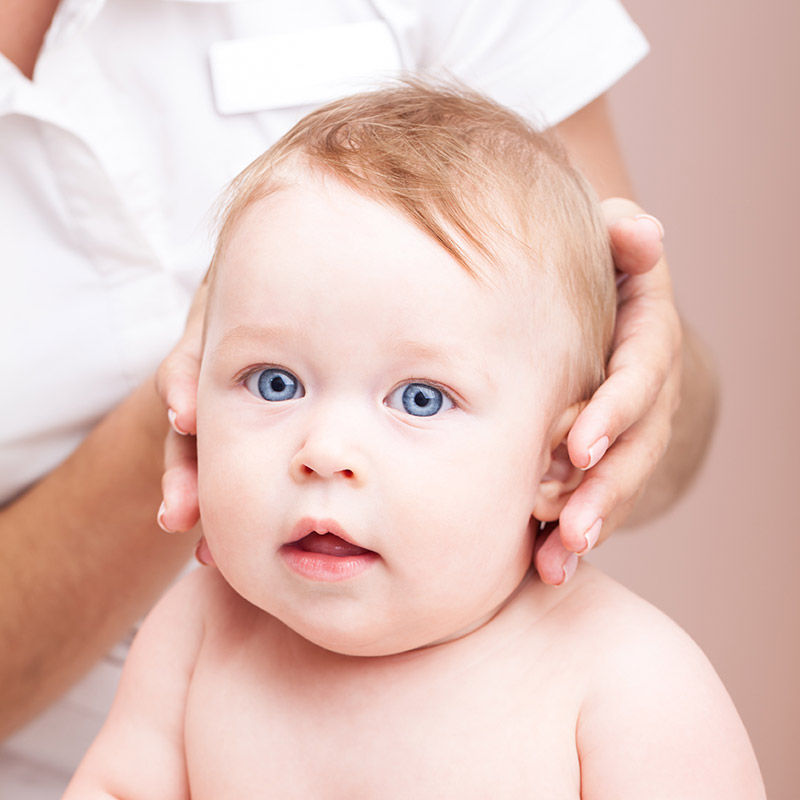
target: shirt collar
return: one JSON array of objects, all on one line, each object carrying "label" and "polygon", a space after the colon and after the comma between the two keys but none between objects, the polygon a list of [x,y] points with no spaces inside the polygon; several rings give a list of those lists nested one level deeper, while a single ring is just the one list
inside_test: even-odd
[{"label": "shirt collar", "polygon": [[[52,22],[45,39],[45,47],[55,46],[78,34],[88,26],[102,9],[107,0],[60,0]],[[219,3],[242,2],[242,0],[165,0],[169,2],[202,3]]]},{"label": "shirt collar", "polygon": [[60,0],[52,22],[45,37],[44,48],[54,47],[77,35],[87,27],[97,15],[105,4],[106,0]]},{"label": "shirt collar", "polygon": [[[85,29],[96,17],[106,3],[106,0],[60,0],[51,25],[45,39],[45,47],[54,47],[75,36]],[[242,0],[167,0],[167,2],[206,3],[242,2]]]}]

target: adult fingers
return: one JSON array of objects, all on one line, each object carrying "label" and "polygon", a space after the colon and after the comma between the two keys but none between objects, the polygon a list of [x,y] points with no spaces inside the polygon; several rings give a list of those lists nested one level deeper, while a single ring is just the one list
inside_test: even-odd
[{"label": "adult fingers", "polygon": [[627,274],[639,274],[647,272],[655,266],[663,255],[663,245],[664,230],[660,220],[644,212],[635,202],[622,198],[609,198],[602,203],[603,212],[608,225],[612,251],[616,268],[621,272]]},{"label": "adult fingers", "polygon": [[561,542],[570,551],[583,554],[604,538],[623,521],[630,511],[652,473],[666,451],[671,433],[671,418],[669,393],[665,392],[650,412],[621,436],[600,462],[587,473],[580,486],[575,490],[560,514],[559,531]]},{"label": "adult fingers", "polygon": [[156,377],[157,389],[167,409],[170,423],[178,434],[192,434],[196,432],[196,396],[201,357],[203,325],[208,289],[205,279],[195,294],[187,319],[185,329],[180,341],[159,367]]},{"label": "adult fingers", "polygon": [[171,426],[176,433],[184,436],[196,433],[196,402],[197,388],[200,365],[200,358],[189,348],[178,345],[161,364],[157,373],[157,388],[167,409],[168,418]]},{"label": "adult fingers", "polygon": [[578,468],[591,469],[619,436],[647,414],[666,390],[666,413],[670,419],[679,395],[680,374],[681,330],[680,321],[671,303],[664,302],[657,311],[652,304],[634,309],[630,315],[620,314],[618,322],[618,344],[609,363],[609,376],[579,415],[568,436],[568,448],[571,461]]},{"label": "adult fingers", "polygon": [[162,489],[163,501],[158,513],[158,523],[166,532],[181,532],[190,530],[199,521],[199,509],[197,489],[197,460],[195,438],[191,436],[182,436],[173,431],[169,431],[165,441],[165,469],[162,479]]},{"label": "adult fingers", "polygon": [[578,564],[578,556],[573,552],[568,551],[563,545],[558,527],[550,525],[538,536],[534,554],[534,565],[541,580],[546,584],[557,586],[566,582],[573,576]]}]

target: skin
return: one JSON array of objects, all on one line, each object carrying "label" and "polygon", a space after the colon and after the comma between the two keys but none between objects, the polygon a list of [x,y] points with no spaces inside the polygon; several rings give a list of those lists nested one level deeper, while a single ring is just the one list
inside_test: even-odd
[{"label": "skin", "polygon": [[[204,296],[201,287],[183,339],[155,378],[151,377],[92,431],[72,457],[19,497],[0,509],[0,688],[0,735],[6,735],[52,702],[130,628],[168,584],[195,545],[199,532],[191,530],[197,519],[196,460],[193,440],[169,431],[164,465],[165,406],[174,410],[177,428],[193,433],[201,321]],[[659,500],[651,509],[668,505],[692,475],[703,452],[682,445],[707,441],[713,401],[713,383],[701,357],[691,370],[684,361],[679,430],[666,456],[675,467],[654,476],[639,507],[645,509],[651,495]],[[608,191],[627,195],[627,179],[601,99],[559,126],[571,151],[594,182],[605,179]],[[611,228],[619,267],[637,275],[636,282],[653,296],[649,306],[657,309],[651,336],[680,339],[670,324],[656,323],[671,305],[671,296],[663,290],[664,279],[649,281],[646,274],[661,253],[660,232],[648,222],[630,218]],[[0,0],[0,50],[31,78],[39,50],[57,3],[53,0]],[[569,445],[576,463],[586,464],[588,445],[606,432],[614,441],[629,423],[653,411],[652,396],[638,389],[630,395],[609,391],[601,415],[584,417]],[[603,513],[641,488],[641,476],[654,468],[658,451],[649,444],[628,464],[621,455],[595,488],[594,501],[583,505],[585,518]],[[656,385],[675,370],[677,349],[659,345],[659,363],[651,356],[631,369],[647,372],[645,383]],[[562,581],[565,550],[558,548],[550,558],[540,550],[536,563],[546,580]],[[161,536],[152,518],[160,498],[159,481],[162,475],[165,506],[160,516],[165,528],[190,532],[180,537]],[[653,413],[653,426],[666,441],[672,417],[662,402]],[[564,525],[561,533],[570,546],[585,546],[581,524]],[[591,477],[613,455],[613,448],[583,483],[587,494]],[[632,203],[614,213],[639,214],[639,208]]]},{"label": "skin", "polygon": [[[556,518],[548,470],[551,440],[563,438],[578,409],[555,401],[548,377],[567,356],[544,328],[554,291],[526,277],[527,292],[510,280],[492,292],[475,280],[432,240],[402,217],[334,182],[309,177],[250,208],[240,222],[214,286],[198,394],[199,485],[205,535],[216,564],[233,587],[252,604],[269,611],[306,638],[325,647],[354,655],[380,655],[413,649],[473,627],[507,600],[528,570],[532,553],[531,512],[543,519]],[[298,538],[296,527],[306,519],[343,529],[355,544],[379,554],[350,592],[338,582],[309,591],[308,579],[287,569],[282,546]],[[264,365],[282,370],[297,380],[296,398],[268,403],[256,387]],[[402,389],[415,382],[431,388],[445,405],[433,417],[412,416],[401,403]],[[476,575],[482,576],[486,589],[476,592]],[[531,322],[530,302],[536,307],[536,327]]]},{"label": "skin", "polygon": [[[578,411],[550,386],[554,364],[571,346],[552,334],[554,295],[542,279],[481,285],[410,221],[331,180],[305,179],[250,207],[229,242],[214,287],[198,394],[199,477],[206,534],[217,567],[188,575],[151,614],[133,646],[110,717],[65,794],[71,798],[228,797],[316,797],[546,797],[552,800],[624,800],[643,797],[748,800],[765,797],[757,765],[736,711],[709,664],[689,639],[655,609],[587,566],[563,589],[550,588],[529,571],[533,538],[528,515],[554,520],[580,478],[562,445]],[[344,580],[327,580],[297,570],[283,554],[306,516],[323,517],[372,554]],[[429,417],[401,402],[407,386],[436,386],[450,400]],[[276,396],[266,379],[277,371],[293,390]]]},{"label": "skin", "polygon": [[60,0],[0,0],[0,51],[15,64],[25,77],[32,78],[37,58],[45,36]]},{"label": "skin", "polygon": [[662,614],[585,564],[567,587],[555,589],[533,579],[490,622],[453,642],[390,657],[355,658],[320,649],[237,596],[214,569],[197,570],[168,594],[145,623],[132,648],[112,712],[69,787],[66,800],[174,798],[264,797],[264,786],[280,798],[404,797],[546,797],[550,800],[673,800],[759,800],[766,796],[753,753],[740,720],[713,669],[690,639]]},{"label": "skin", "polygon": [[4,734],[47,706],[109,650],[150,607],[190,554],[196,537],[166,537],[156,524],[152,513],[159,501],[158,475],[161,471],[163,440],[167,425],[153,381],[149,380],[96,427],[80,447],[65,463],[0,512],[0,585],[3,599],[0,603],[0,718]]},{"label": "skin", "polygon": [[[716,383],[712,365],[700,342],[682,325],[674,305],[668,266],[662,252],[662,226],[632,201],[611,195],[632,195],[632,187],[614,136],[605,96],[599,98],[556,127],[559,136],[604,201],[617,268],[627,275],[621,286],[614,354],[609,364],[608,378],[576,422],[567,443],[573,465],[589,471],[586,480],[567,505],[557,526],[550,524],[538,543],[533,561],[543,580],[556,586],[569,579],[577,564],[577,555],[584,555],[622,523],[638,524],[656,516],[674,503],[691,483],[704,459],[716,418]],[[160,376],[166,402],[182,432],[194,433],[199,322],[194,318],[182,343],[163,364]],[[166,504],[162,523],[167,530],[182,530],[198,520],[197,491],[182,463],[194,466],[193,442],[185,440],[170,445],[175,460],[170,461],[162,482]]]}]

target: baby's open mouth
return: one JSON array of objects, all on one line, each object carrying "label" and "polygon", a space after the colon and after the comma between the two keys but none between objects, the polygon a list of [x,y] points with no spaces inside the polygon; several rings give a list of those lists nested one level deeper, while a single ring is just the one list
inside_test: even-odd
[{"label": "baby's open mouth", "polygon": [[294,528],[292,540],[283,545],[280,552],[288,568],[303,578],[311,581],[333,583],[357,579],[379,561],[380,557],[376,552],[363,547],[352,541],[348,533],[334,520],[304,518]]},{"label": "baby's open mouth", "polygon": [[335,534],[330,532],[320,533],[313,531],[302,538],[290,544],[289,546],[306,552],[341,557],[350,557],[362,555],[373,552],[369,550],[347,542]]}]

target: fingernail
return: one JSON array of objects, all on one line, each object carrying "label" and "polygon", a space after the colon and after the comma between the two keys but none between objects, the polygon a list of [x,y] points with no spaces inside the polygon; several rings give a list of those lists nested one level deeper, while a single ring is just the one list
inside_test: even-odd
[{"label": "fingernail", "polygon": [[663,225],[657,218],[648,214],[642,214],[634,217],[635,220],[647,220],[653,223],[658,229],[660,238],[663,240],[665,233]]},{"label": "fingernail", "polygon": [[610,440],[608,436],[604,435],[596,441],[588,448],[589,456],[589,461],[587,465],[581,469],[585,471],[590,469],[597,464],[599,460],[603,457],[608,448]]},{"label": "fingernail", "polygon": [[181,430],[178,426],[176,421],[177,415],[175,411],[172,408],[168,408],[167,414],[170,426],[172,427],[175,432],[182,436],[186,436],[189,434],[185,431]]},{"label": "fingernail", "polygon": [[579,558],[577,554],[571,553],[562,566],[563,575],[563,579],[560,585],[567,583],[574,575],[578,565]]},{"label": "fingernail", "polygon": [[164,522],[163,518],[166,512],[166,507],[165,502],[162,501],[158,511],[157,517],[157,521],[160,528],[164,531],[168,533],[174,533],[175,531],[167,527]]},{"label": "fingernail", "polygon": [[587,545],[583,553],[587,553],[594,547],[598,540],[602,527],[603,522],[602,518],[598,518],[586,532],[585,537]]}]

